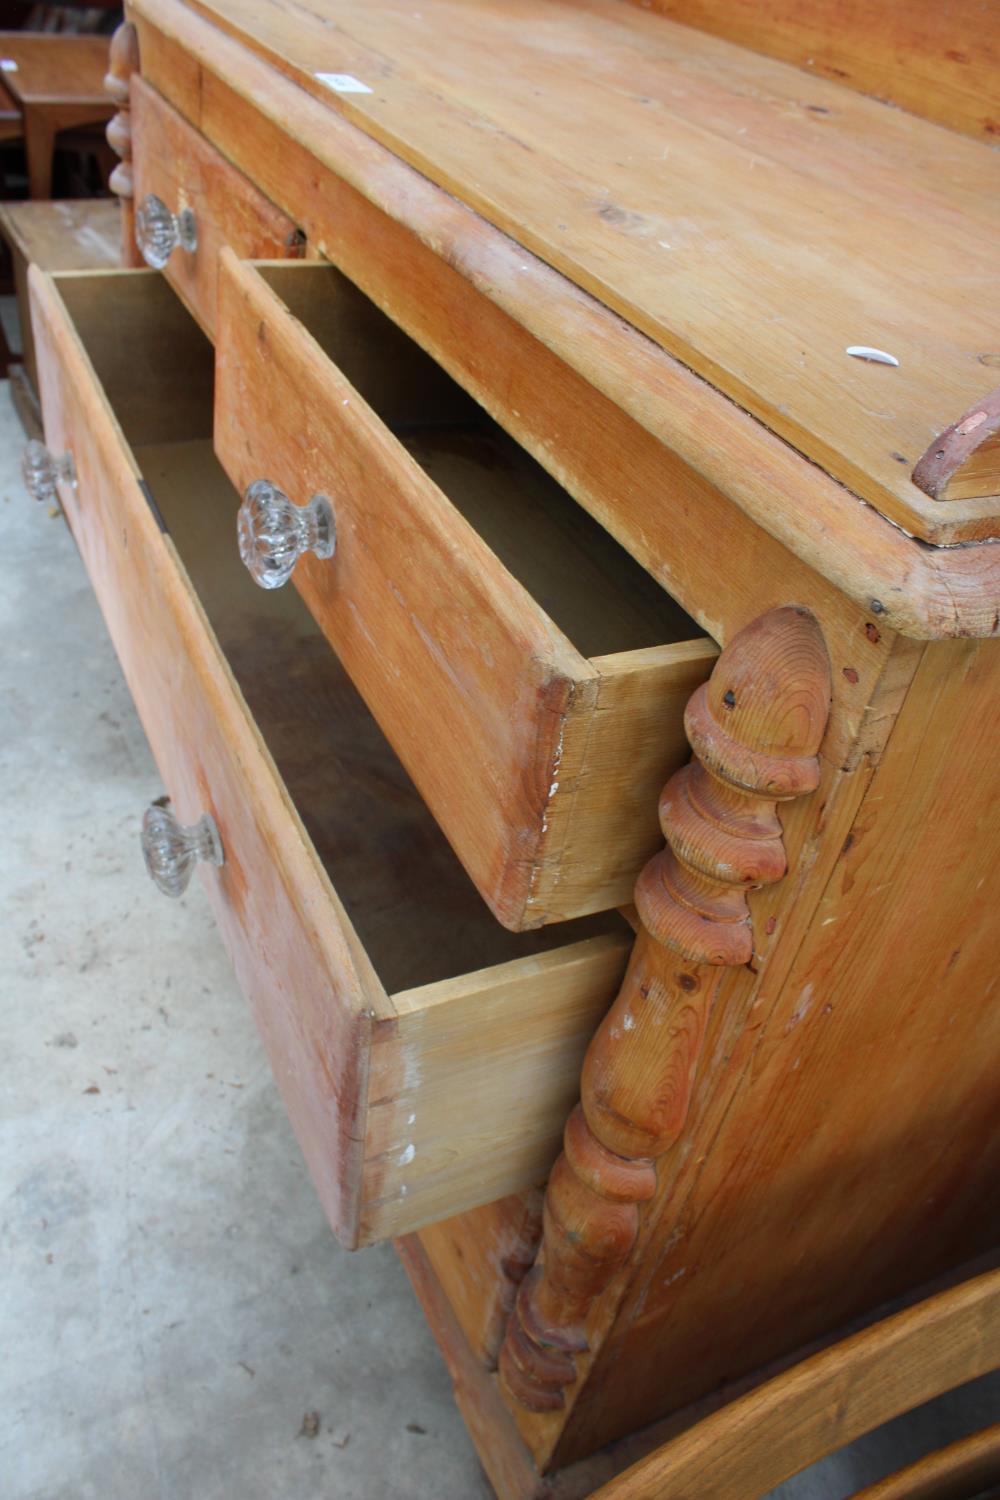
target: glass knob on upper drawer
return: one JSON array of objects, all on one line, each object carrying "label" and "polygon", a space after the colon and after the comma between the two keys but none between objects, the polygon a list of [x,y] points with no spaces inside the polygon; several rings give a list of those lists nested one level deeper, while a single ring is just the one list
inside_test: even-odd
[{"label": "glass knob on upper drawer", "polygon": [[147,871],[161,892],[172,897],[180,897],[188,887],[195,864],[201,861],[217,866],[223,866],[224,854],[217,826],[210,814],[205,814],[193,825],[184,827],[166,804],[158,802],[147,808],[142,822],[141,845]]},{"label": "glass knob on upper drawer", "polygon": [[238,530],[240,557],[255,580],[262,588],[273,589],[286,583],[300,557],[311,550],[320,560],[333,557],[336,547],[335,519],[330,501],[324,495],[316,494],[303,506],[294,505],[283,492],[267,480],[256,480],[248,487],[239,511]]},{"label": "glass knob on upper drawer", "polygon": [[135,235],[137,244],[147,265],[159,271],[165,267],[174,249],[179,245],[191,254],[197,249],[197,231],[194,213],[187,207],[174,214],[160,198],[153,194],[147,194],[135,212]]},{"label": "glass knob on upper drawer", "polygon": [[40,440],[32,439],[25,447],[22,463],[22,472],[28,492],[36,501],[52,503],[58,499],[57,482],[62,479],[75,488],[76,476],[71,454],[54,455]]}]

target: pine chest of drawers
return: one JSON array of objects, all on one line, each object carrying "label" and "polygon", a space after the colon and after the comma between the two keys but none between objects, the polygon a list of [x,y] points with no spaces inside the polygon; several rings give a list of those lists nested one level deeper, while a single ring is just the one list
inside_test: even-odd
[{"label": "pine chest of drawers", "polygon": [[996,973],[1000,568],[995,240],[1000,161],[942,62],[918,118],[828,81],[849,53],[859,85],[913,108],[913,56],[787,17],[766,39],[706,10],[699,31],[618,0],[510,6],[334,0],[135,0],[111,50],[123,269],[31,279],[46,445],[28,457],[34,492],[62,499],[163,776],[165,795],[143,822],[147,866],[169,894],[200,872],[333,1230],[350,1247],[394,1235],[455,1376],[457,1397],[500,1495],[540,1494],[541,1475],[676,1410],[995,1240],[1000,1225]]}]

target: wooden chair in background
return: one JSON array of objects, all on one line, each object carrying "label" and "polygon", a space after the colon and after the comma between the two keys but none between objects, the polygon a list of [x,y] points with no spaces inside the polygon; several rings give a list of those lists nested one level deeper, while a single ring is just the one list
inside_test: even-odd
[{"label": "wooden chair in background", "polygon": [[[591,1500],[759,1500],[789,1478],[883,1424],[967,1382],[1000,1368],[1000,1267],[931,1296],[806,1359],[715,1412],[635,1464],[596,1492]],[[1000,1495],[1000,1420],[924,1458],[856,1494],[853,1500],[963,1500]]]}]

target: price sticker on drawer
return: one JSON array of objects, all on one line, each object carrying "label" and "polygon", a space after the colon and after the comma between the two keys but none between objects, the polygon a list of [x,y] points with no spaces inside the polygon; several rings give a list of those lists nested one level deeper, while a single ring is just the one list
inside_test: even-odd
[{"label": "price sticker on drawer", "polygon": [[370,87],[351,75],[346,74],[317,72],[313,76],[333,91],[342,94],[356,93],[363,94],[373,93]]},{"label": "price sticker on drawer", "polygon": [[0,58],[0,70],[9,73],[14,73],[19,71],[19,66],[17,61],[12,58]]}]

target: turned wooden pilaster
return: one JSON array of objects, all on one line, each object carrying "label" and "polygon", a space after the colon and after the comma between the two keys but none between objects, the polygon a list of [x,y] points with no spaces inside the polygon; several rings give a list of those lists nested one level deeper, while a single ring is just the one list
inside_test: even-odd
[{"label": "turned wooden pilaster", "polygon": [[668,781],[660,801],[660,820],[667,846],[644,866],[634,894],[641,925],[623,987],[588,1049],[582,1076],[582,1098],[567,1122],[563,1150],[547,1184],[541,1257],[521,1286],[500,1358],[500,1378],[513,1399],[534,1412],[562,1407],[565,1387],[576,1379],[576,1356],[588,1349],[585,1327],[590,1306],[628,1260],[638,1237],[641,1205],[656,1193],[656,1161],[678,1140],[686,1120],[712,1001],[723,969],[751,961],[754,946],[747,891],[780,880],[787,866],[777,803],[814,791],[819,779],[818,751],[827,721],[831,692],[830,668],[823,637],[813,617],[801,608],[787,607],[771,611],[742,630],[721,653],[710,679],[691,696],[684,721],[695,758]]},{"label": "turned wooden pilaster", "polygon": [[132,74],[140,69],[137,31],[133,23],[123,22],[113,34],[110,47],[109,68],[104,80],[104,88],[118,109],[106,128],[107,140],[120,159],[110,176],[109,187],[118,197],[121,209],[121,244],[122,264],[126,266],[140,266],[142,259],[135,242],[132,164],[132,147],[129,82]]}]

